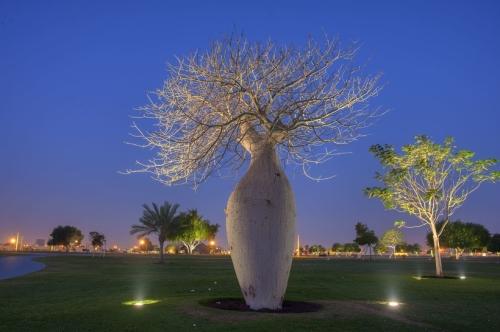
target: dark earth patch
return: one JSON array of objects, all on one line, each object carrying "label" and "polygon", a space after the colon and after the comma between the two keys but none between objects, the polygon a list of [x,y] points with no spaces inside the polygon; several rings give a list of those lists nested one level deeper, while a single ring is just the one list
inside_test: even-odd
[{"label": "dark earth patch", "polygon": [[221,298],[215,299],[203,300],[199,302],[202,305],[210,307],[224,310],[241,311],[246,311],[268,313],[279,313],[277,314],[286,313],[307,313],[320,311],[323,307],[321,304],[309,302],[297,301],[284,301],[283,304],[282,309],[274,310],[267,309],[255,310],[250,309],[243,299],[239,298]]},{"label": "dark earth patch", "polygon": [[457,276],[443,276],[427,275],[426,275],[418,277],[421,279],[456,279],[460,280],[461,278]]}]

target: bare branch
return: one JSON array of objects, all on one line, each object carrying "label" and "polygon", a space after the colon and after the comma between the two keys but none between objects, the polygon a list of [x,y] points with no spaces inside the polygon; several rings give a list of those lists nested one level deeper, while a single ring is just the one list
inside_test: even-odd
[{"label": "bare branch", "polygon": [[338,39],[328,39],[321,45],[311,40],[301,49],[276,45],[271,41],[264,43],[250,43],[245,38],[231,38],[213,43],[209,51],[177,59],[177,63],[168,65],[169,77],[150,99],[149,106],[140,108],[141,118],[152,120],[151,130],[143,130],[134,123],[135,136],[143,141],[138,146],[156,150],[155,158],[140,164],[140,169],[127,171],[128,173],[141,172],[150,173],[158,180],[168,185],[190,183],[196,186],[215,172],[219,174],[239,168],[252,151],[252,146],[263,140],[273,143],[287,159],[301,166],[305,175],[310,177],[309,166],[325,162],[337,154],[327,147],[331,144],[346,144],[360,137],[359,130],[365,128],[377,114],[377,110],[369,110],[368,100],[377,95],[380,90],[378,83],[380,76],[361,77],[359,68],[351,65],[357,50],[356,45],[343,49]]}]

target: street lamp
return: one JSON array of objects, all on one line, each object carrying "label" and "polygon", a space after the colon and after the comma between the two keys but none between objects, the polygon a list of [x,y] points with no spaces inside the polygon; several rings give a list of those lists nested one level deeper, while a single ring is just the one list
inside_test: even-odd
[{"label": "street lamp", "polygon": [[143,239],[141,239],[139,243],[140,245],[144,245],[145,244],[145,240]]},{"label": "street lamp", "polygon": [[10,243],[14,246],[15,244],[15,250],[17,253],[18,249],[20,242],[20,238],[19,240],[20,235],[18,232],[14,238],[13,236],[10,240]]},{"label": "street lamp", "polygon": [[214,254],[215,244],[216,244],[215,240],[210,240],[209,243],[210,250],[210,254]]}]

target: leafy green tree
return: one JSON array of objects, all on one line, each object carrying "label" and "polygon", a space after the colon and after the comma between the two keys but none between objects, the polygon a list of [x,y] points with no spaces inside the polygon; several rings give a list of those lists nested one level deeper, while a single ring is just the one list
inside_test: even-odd
[{"label": "leafy green tree", "polygon": [[314,244],[309,247],[309,252],[310,254],[314,254],[319,255],[321,253],[325,252],[326,250],[322,245],[318,244]]},{"label": "leafy green tree", "polygon": [[383,254],[387,253],[388,249],[388,247],[384,245],[379,241],[374,247],[374,251],[378,254]]},{"label": "leafy green tree", "polygon": [[500,253],[500,234],[496,233],[491,237],[487,247],[487,250],[494,253]]},{"label": "leafy green tree", "polygon": [[[466,150],[456,150],[452,138],[447,138],[442,145],[435,143],[425,136],[417,136],[414,144],[403,146],[401,153],[396,152],[391,145],[374,145],[369,149],[380,162],[384,168],[384,173],[377,173],[376,177],[384,186],[366,188],[365,193],[368,197],[380,199],[386,208],[404,212],[417,217],[420,223],[414,227],[427,226],[432,234],[437,277],[443,275],[440,251],[440,237],[445,229],[450,217],[481,184],[488,181],[494,182],[500,179],[500,172],[490,170],[498,162],[494,159],[474,160],[474,152]],[[437,222],[442,219],[446,220],[439,228]]]},{"label": "leafy green tree", "polygon": [[382,236],[379,242],[383,247],[390,248],[392,252],[391,255],[392,256],[395,254],[396,250],[396,246],[403,243],[404,241],[404,235],[402,231],[400,229],[396,228],[392,228],[392,229],[387,230]]},{"label": "leafy green tree", "polygon": [[104,246],[106,239],[104,234],[94,231],[93,231],[89,233],[89,235],[91,239],[91,243],[94,248],[97,247],[101,248]]},{"label": "leafy green tree", "polygon": [[397,245],[396,246],[396,252],[403,252],[415,254],[419,254],[421,250],[421,246],[417,243],[411,244],[406,243],[402,243]]},{"label": "leafy green tree", "polygon": [[344,246],[340,243],[334,243],[331,248],[331,251],[335,253],[340,253],[344,252]]},{"label": "leafy green tree", "polygon": [[214,239],[219,228],[219,224],[210,224],[210,222],[198,214],[197,210],[192,209],[186,213],[182,213],[179,217],[180,223],[179,231],[175,234],[175,239],[183,244],[189,254],[192,254],[193,251],[202,241]]},{"label": "leafy green tree", "polygon": [[104,252],[103,248],[106,241],[105,235],[95,231],[93,231],[89,233],[89,234],[91,241],[92,247],[94,248],[94,252],[98,247],[102,252],[104,256]]},{"label": "leafy green tree", "polygon": [[147,204],[143,204],[143,215],[139,220],[140,224],[132,225],[130,232],[131,235],[137,234],[137,238],[144,238],[150,234],[154,234],[158,236],[160,255],[160,262],[164,263],[164,244],[167,239],[174,239],[179,231],[179,215],[177,214],[178,204],[170,204],[169,202],[165,202],[159,208],[154,202],[150,208]]},{"label": "leafy green tree", "polygon": [[56,246],[60,245],[64,246],[67,252],[69,252],[70,248],[81,243],[84,237],[81,231],[77,228],[73,226],[65,225],[67,226],[59,226],[55,227],[50,235],[50,238],[47,245],[52,245]]},{"label": "leafy green tree", "polygon": [[[487,246],[490,240],[490,233],[483,225],[472,223],[465,223],[459,220],[451,222],[449,222],[440,239],[442,245],[446,247],[454,249],[456,260],[463,254],[465,250],[483,249]],[[427,240],[428,244],[432,243],[432,233],[427,233]],[[437,223],[438,227],[442,227],[442,224],[446,222],[444,220]]]},{"label": "leafy green tree", "polygon": [[356,237],[353,241],[360,246],[366,245],[368,247],[369,251],[370,259],[371,259],[373,247],[378,243],[378,239],[373,230],[370,230],[367,226],[367,225],[360,223],[355,224]]},{"label": "leafy green tree", "polygon": [[357,253],[361,252],[361,249],[357,243],[345,243],[344,245],[343,243],[343,248],[344,252],[349,253]]}]

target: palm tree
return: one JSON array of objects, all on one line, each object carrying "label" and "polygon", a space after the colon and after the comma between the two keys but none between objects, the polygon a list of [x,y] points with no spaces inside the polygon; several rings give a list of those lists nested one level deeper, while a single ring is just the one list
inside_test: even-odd
[{"label": "palm tree", "polygon": [[174,237],[179,227],[177,211],[179,204],[170,204],[169,202],[165,202],[159,207],[154,203],[152,203],[152,208],[145,204],[143,206],[144,210],[143,215],[139,220],[140,224],[132,225],[130,232],[131,235],[138,234],[137,238],[139,238],[153,234],[157,234],[160,248],[160,263],[163,263],[164,259],[164,254],[163,250],[165,241]]}]

